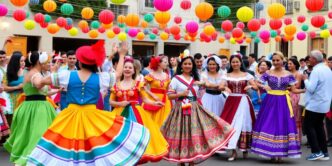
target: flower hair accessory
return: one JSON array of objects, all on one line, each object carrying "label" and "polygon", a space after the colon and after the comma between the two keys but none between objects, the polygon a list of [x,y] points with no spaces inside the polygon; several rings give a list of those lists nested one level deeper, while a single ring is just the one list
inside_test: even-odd
[{"label": "flower hair accessory", "polygon": [[49,58],[46,52],[43,52],[39,54],[39,61],[42,65],[43,64],[47,62],[48,62]]},{"label": "flower hair accessory", "polygon": [[124,61],[124,63],[129,62],[133,63],[134,61],[134,59],[130,56],[125,56]]},{"label": "flower hair accessory", "polygon": [[181,53],[179,57],[181,60],[190,56],[190,51],[187,49],[186,48],[182,54]]}]

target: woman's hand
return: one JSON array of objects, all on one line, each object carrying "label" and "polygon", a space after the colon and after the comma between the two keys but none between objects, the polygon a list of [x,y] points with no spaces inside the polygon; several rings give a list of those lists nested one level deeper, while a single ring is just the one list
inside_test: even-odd
[{"label": "woman's hand", "polygon": [[249,85],[245,87],[244,90],[247,91],[251,89],[252,87],[253,86]]},{"label": "woman's hand", "polygon": [[267,85],[264,85],[263,88],[267,91],[273,90]]},{"label": "woman's hand", "polygon": [[128,101],[121,101],[121,103],[120,101],[118,105],[121,107],[125,107],[131,103]]},{"label": "woman's hand", "polygon": [[159,106],[164,106],[164,103],[160,101],[156,101],[155,100],[154,105]]},{"label": "woman's hand", "polygon": [[225,89],[226,92],[230,94],[231,92],[232,94],[231,88],[230,90],[227,86]]}]

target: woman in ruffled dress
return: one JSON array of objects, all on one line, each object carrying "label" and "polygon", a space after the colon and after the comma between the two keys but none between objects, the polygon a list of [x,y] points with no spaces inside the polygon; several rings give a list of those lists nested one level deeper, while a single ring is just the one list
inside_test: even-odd
[{"label": "woman in ruffled dress", "polygon": [[230,68],[222,83],[220,88],[224,88],[230,93],[226,100],[224,108],[220,117],[231,125],[235,129],[235,133],[230,140],[227,146],[227,150],[232,150],[232,155],[228,159],[228,161],[234,161],[237,157],[236,149],[239,148],[243,153],[243,158],[247,158],[250,147],[252,135],[252,130],[255,120],[255,115],[253,106],[251,101],[248,95],[247,96],[247,91],[251,89],[257,90],[257,86],[252,75],[246,72],[243,63],[241,55],[232,55],[230,58]]},{"label": "woman in ruffled dress", "polygon": [[210,112],[205,110],[197,100],[197,95],[201,82],[199,82],[199,78],[194,61],[193,57],[187,55],[183,55],[175,76],[171,81],[168,94],[169,98],[176,101],[168,118],[162,128],[162,132],[169,144],[169,153],[163,158],[169,161],[178,163],[182,165],[189,162],[189,165],[194,165],[194,163],[200,162],[208,158],[218,150],[226,146],[234,132],[233,128],[229,124]]},{"label": "woman in ruffled dress", "polygon": [[67,89],[67,98],[69,105],[59,114],[40,140],[38,144],[32,152],[28,160],[30,165],[83,165],[87,166],[104,165],[135,165],[143,154],[149,141],[149,132],[146,128],[139,124],[126,119],[111,112],[98,110],[96,106],[100,93],[108,89],[110,82],[110,77],[108,73],[97,73],[105,58],[104,42],[100,41],[91,46],[83,46],[77,49],[76,54],[80,67],[80,71],[69,71],[65,70],[59,73],[53,73],[51,77],[47,77],[39,82],[47,84],[52,84],[55,86],[61,86]]}]

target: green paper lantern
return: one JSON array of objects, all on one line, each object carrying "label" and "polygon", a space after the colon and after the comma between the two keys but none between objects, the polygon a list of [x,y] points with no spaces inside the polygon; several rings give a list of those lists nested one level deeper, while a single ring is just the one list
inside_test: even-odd
[{"label": "green paper lantern", "polygon": [[273,30],[271,30],[270,33],[271,37],[274,38],[278,35],[277,31]]},{"label": "green paper lantern", "polygon": [[24,25],[25,29],[30,30],[34,29],[35,27],[35,22],[32,20],[26,20],[24,23]]},{"label": "green paper lantern", "polygon": [[26,18],[27,20],[30,16],[30,12],[26,12]]},{"label": "green paper lantern", "polygon": [[148,35],[150,36],[148,37],[152,40],[155,40],[156,39],[156,35],[152,33]]},{"label": "green paper lantern", "polygon": [[256,43],[260,43],[261,40],[257,37],[256,37],[254,41]]},{"label": "green paper lantern", "polygon": [[127,26],[125,29],[125,33],[128,33],[129,29]]},{"label": "green paper lantern", "polygon": [[322,30],[324,30],[328,28],[328,25],[326,23],[321,27],[319,28]]},{"label": "green paper lantern", "polygon": [[97,20],[93,21],[92,21],[90,25],[92,29],[97,29],[101,26],[100,25],[99,21],[95,21]]},{"label": "green paper lantern", "polygon": [[52,19],[50,15],[46,14],[45,13],[44,18],[45,22],[49,23],[49,21],[50,23]]},{"label": "green paper lantern", "polygon": [[301,28],[303,32],[304,31],[308,31],[309,27],[308,25],[304,24],[303,24]]},{"label": "green paper lantern", "polygon": [[253,38],[257,36],[257,33],[255,32],[250,32],[251,39],[252,38]]},{"label": "green paper lantern", "polygon": [[69,15],[73,13],[74,11],[74,9],[72,5],[68,3],[66,3],[62,5],[60,9],[61,13],[65,15]]},{"label": "green paper lantern", "polygon": [[123,28],[127,25],[119,23],[118,26],[121,28]]},{"label": "green paper lantern", "polygon": [[154,18],[155,17],[151,14],[147,14],[145,15],[144,16],[144,20],[149,23],[150,22],[152,22]]},{"label": "green paper lantern", "polygon": [[217,12],[219,17],[224,18],[225,18],[229,17],[231,13],[231,9],[227,6],[222,6],[218,8]]},{"label": "green paper lantern", "polygon": [[111,0],[112,3],[118,5],[122,4],[127,0]]}]

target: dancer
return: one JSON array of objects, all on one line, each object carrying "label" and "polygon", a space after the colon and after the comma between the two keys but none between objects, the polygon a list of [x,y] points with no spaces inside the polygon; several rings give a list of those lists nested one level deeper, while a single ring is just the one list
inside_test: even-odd
[{"label": "dancer", "polygon": [[287,89],[289,85],[293,93],[302,93],[305,91],[296,89],[295,85],[296,81],[293,75],[289,72],[283,69],[283,62],[284,56],[280,51],[272,55],[272,61],[274,69],[269,71],[262,75],[261,79],[262,83],[267,81],[268,85],[259,84],[259,86],[267,91],[267,95],[262,103],[253,131],[252,152],[267,157],[271,157],[273,162],[280,162],[282,157],[288,157],[297,158],[301,156],[300,148],[301,148],[296,127],[294,114],[292,108],[288,90]]},{"label": "dancer", "polygon": [[[0,141],[2,137],[5,136],[9,135],[10,131],[8,123],[4,113],[1,107],[6,106],[6,102],[5,99],[3,99],[1,95],[0,96]],[[3,92],[3,88],[1,84],[2,78],[0,75],[0,94]],[[1,72],[0,74],[1,76]]]},{"label": "dancer", "polygon": [[200,83],[198,75],[193,57],[187,55],[183,55],[177,70],[176,76],[171,80],[168,97],[172,100],[176,100],[176,104],[174,105],[168,118],[162,128],[162,132],[169,144],[169,152],[164,159],[172,162],[176,162],[182,165],[188,162],[191,166],[196,162],[200,162],[211,156],[217,150],[225,147],[234,133],[233,128],[227,123],[212,113],[205,110],[199,102],[197,102],[197,95]]},{"label": "dancer", "polygon": [[159,101],[154,102],[148,99],[146,93],[144,89],[144,83],[136,80],[136,70],[133,63],[133,59],[130,57],[126,57],[123,68],[123,74],[118,82],[114,86],[111,92],[110,104],[114,108],[113,112],[117,114],[125,117],[132,121],[139,123],[143,125],[150,130],[150,141],[146,150],[139,162],[141,164],[147,162],[157,162],[161,160],[168,152],[168,146],[167,142],[162,135],[158,126],[151,118],[147,112],[139,104],[139,98],[141,98],[145,104],[147,104],[158,107],[162,107],[163,103]]},{"label": "dancer", "polygon": [[40,57],[38,52],[33,52],[26,58],[26,66],[31,69],[25,74],[23,81],[23,89],[26,96],[25,100],[15,111],[11,128],[11,133],[4,146],[5,149],[10,152],[10,161],[16,164],[21,165],[25,165],[27,161],[27,156],[31,153],[33,149],[37,144],[39,140],[48,127],[52,122],[56,115],[54,107],[46,100],[46,95],[43,89],[48,87],[41,83],[42,76],[41,75],[41,64],[45,62],[42,57]]},{"label": "dancer", "polygon": [[100,41],[92,46],[83,46],[77,49],[76,54],[79,63],[80,71],[64,71],[60,73],[56,73],[40,81],[46,84],[53,84],[56,86],[64,86],[67,90],[67,98],[69,105],[60,113],[40,140],[38,144],[29,157],[29,164],[34,165],[129,165],[133,165],[139,160],[145,149],[149,140],[149,131],[141,125],[130,121],[118,116],[113,113],[96,109],[96,105],[100,92],[109,88],[109,82],[110,78],[108,73],[97,73],[98,69],[103,63],[105,56],[104,42]]},{"label": "dancer", "polygon": [[150,100],[159,101],[160,101],[165,105],[161,107],[156,107],[146,104],[143,105],[143,107],[150,115],[150,116],[155,123],[158,124],[159,129],[167,118],[171,110],[171,103],[169,99],[168,100],[167,92],[170,81],[170,79],[169,75],[165,72],[164,72],[168,67],[168,61],[167,56],[155,56],[157,57],[152,57],[150,64],[150,66],[152,70],[146,77],[145,75],[145,81],[147,88],[148,86],[147,91],[149,91]]},{"label": "dancer", "polygon": [[217,116],[220,116],[222,111],[224,107],[225,101],[226,100],[224,95],[220,89],[218,89],[220,84],[221,84],[222,78],[222,73],[218,72],[220,71],[221,61],[219,57],[215,56],[211,56],[205,60],[203,65],[205,69],[207,70],[203,72],[202,77],[201,76],[203,82],[206,82],[205,87],[206,87],[205,92],[202,98],[202,103],[204,108],[209,111],[213,113]]},{"label": "dancer", "polygon": [[227,91],[231,94],[227,97],[223,111],[220,117],[227,122],[235,129],[235,133],[230,140],[226,148],[232,150],[232,154],[228,161],[232,161],[236,159],[237,155],[236,151],[237,145],[242,152],[243,150],[243,158],[247,158],[250,147],[252,135],[252,131],[253,125],[255,121],[255,115],[252,103],[248,95],[246,94],[248,90],[253,89],[257,89],[254,78],[251,74],[247,73],[244,67],[242,59],[239,55],[233,55],[230,59],[230,68],[227,75],[225,76],[220,88],[222,89],[226,87]]}]

